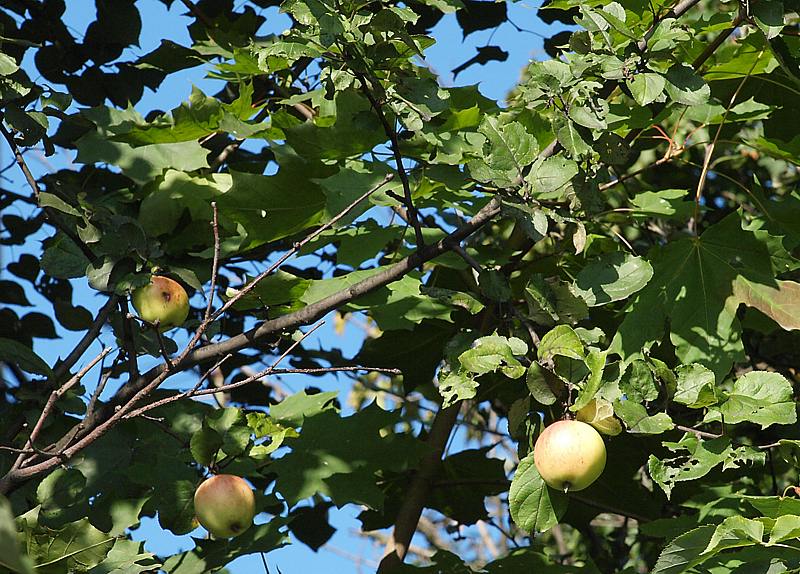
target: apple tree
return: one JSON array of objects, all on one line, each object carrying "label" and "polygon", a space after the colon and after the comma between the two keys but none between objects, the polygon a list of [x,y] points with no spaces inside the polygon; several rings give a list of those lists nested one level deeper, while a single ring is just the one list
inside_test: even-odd
[{"label": "apple tree", "polygon": [[[654,572],[796,572],[800,567],[800,452],[795,385],[800,381],[800,2],[796,0],[549,0],[529,16],[562,25],[544,44],[548,58],[530,61],[507,98],[495,102],[474,85],[448,85],[425,61],[440,22],[457,23],[463,36],[499,30],[453,72],[485,70],[508,55],[503,31],[521,26],[508,15],[515,3],[484,0],[161,0],[188,24],[147,54],[135,50],[143,27],[159,27],[131,0],[95,0],[96,15],[81,34],[63,22],[66,0],[10,0],[0,3],[0,131],[2,135],[0,327],[0,570],[21,573],[217,572],[239,557],[296,544],[318,549],[332,537],[329,514],[358,507],[362,535],[380,544],[378,572]],[[565,492],[546,486],[533,461],[537,436],[554,421],[577,418],[601,432],[607,455],[605,470],[587,489]],[[211,475],[243,477],[255,492],[255,523],[232,539],[196,531],[195,491]],[[154,276],[168,277],[189,295],[188,318],[168,331],[144,290]],[[175,75],[193,69],[206,75],[213,90],[193,88],[172,111],[145,108],[140,100]],[[141,521],[154,518],[165,532],[193,535],[191,547],[171,555],[154,555],[135,536]],[[333,326],[357,334],[359,351],[346,354],[335,338],[312,344]],[[264,33],[265,21],[280,11],[291,24],[281,34]],[[166,302],[167,323],[184,314]]]}]

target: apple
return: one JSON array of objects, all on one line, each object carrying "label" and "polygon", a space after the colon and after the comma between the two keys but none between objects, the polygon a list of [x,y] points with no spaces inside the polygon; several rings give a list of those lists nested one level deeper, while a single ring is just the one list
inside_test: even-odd
[{"label": "apple", "polygon": [[545,482],[552,488],[566,492],[583,490],[592,484],[603,472],[606,462],[606,449],[602,437],[591,425],[575,420],[560,420],[546,427],[537,439],[534,449],[534,464]]},{"label": "apple", "polygon": [[179,283],[168,277],[153,275],[149,284],[133,291],[132,298],[133,305],[139,315],[143,320],[157,325],[160,331],[165,331],[182,325],[188,316],[189,308],[188,296],[186,291]]},{"label": "apple", "polygon": [[194,496],[194,505],[196,516],[202,526],[217,538],[228,538],[239,535],[250,527],[255,513],[255,497],[252,489],[247,482],[238,476],[223,474],[212,477],[204,481],[197,489]]}]

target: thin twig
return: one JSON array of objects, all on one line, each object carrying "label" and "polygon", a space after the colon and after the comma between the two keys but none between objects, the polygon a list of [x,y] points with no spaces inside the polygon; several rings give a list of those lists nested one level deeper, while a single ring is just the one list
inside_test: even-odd
[{"label": "thin twig", "polygon": [[218,361],[200,377],[198,381],[193,388],[178,395],[158,400],[128,414],[125,418],[132,418],[144,412],[181,399],[193,396],[208,378],[212,374],[226,361],[234,355],[228,354]]},{"label": "thin twig", "polygon": [[211,222],[214,241],[214,248],[212,264],[212,270],[206,309],[204,316],[204,322],[208,323],[210,319],[216,291],[217,276],[219,270],[220,248],[220,238],[218,220],[218,210],[216,202],[211,202],[212,211],[213,213]]},{"label": "thin twig", "polygon": [[[52,391],[32,431],[25,444],[24,449],[30,449],[40,433],[44,423],[51,413],[56,401],[83,378],[90,370],[107,356],[113,349],[110,347],[106,347],[93,359],[83,368],[60,387]],[[20,455],[12,466],[12,470],[22,467],[25,461],[24,455]]]},{"label": "thin twig", "polygon": [[78,343],[68,355],[65,359],[58,363],[54,369],[54,379],[57,381],[66,374],[83,355],[90,345],[96,341],[99,334],[106,322],[110,313],[118,303],[119,297],[112,294],[101,308],[91,326]]},{"label": "thin twig", "polygon": [[404,193],[404,203],[408,213],[408,219],[415,232],[416,244],[418,249],[425,245],[419,218],[419,213],[413,203],[410,185],[403,161],[396,129],[390,124],[380,104],[376,99],[364,74],[359,72],[354,72],[361,82],[362,90],[376,113],[390,142],[396,166],[396,169],[401,181]]},{"label": "thin twig", "polygon": [[138,357],[133,334],[133,317],[129,310],[127,298],[120,298],[118,302],[123,319],[123,344],[127,357],[129,381],[135,381],[139,376],[138,361]]},{"label": "thin twig", "polygon": [[[12,133],[8,130],[2,122],[2,116],[0,113],[0,131],[6,140],[13,153],[16,162],[33,192],[38,205],[40,201],[41,192],[37,182],[24,159],[22,152],[17,145]],[[49,207],[42,207],[48,221],[58,230],[68,237],[81,251],[91,264],[96,262],[97,258],[91,250],[78,236],[72,229],[62,223],[58,212]]]},{"label": "thin twig", "polygon": [[214,320],[226,311],[240,299],[257,286],[259,282],[265,278],[277,269],[281,265],[295,254],[305,245],[310,242],[335,224],[344,217],[361,202],[392,180],[394,176],[388,173],[381,182],[367,191],[341,211],[329,221],[309,235],[301,241],[294,244],[292,248],[268,268],[257,276],[247,285],[237,291],[225,304],[212,314],[210,320]]},{"label": "thin twig", "polygon": [[202,10],[189,0],[181,0],[185,7],[199,20],[208,28],[214,28],[215,26],[214,22],[205,14],[203,10]]},{"label": "thin twig", "polygon": [[740,92],[751,75],[763,52],[762,50],[751,66],[747,74],[741,81],[731,97],[716,131],[715,135],[713,139],[706,149],[703,165],[695,193],[695,202],[693,215],[690,226],[696,235],[699,227],[698,222],[700,203],[709,168],[716,144],[728,116]]}]

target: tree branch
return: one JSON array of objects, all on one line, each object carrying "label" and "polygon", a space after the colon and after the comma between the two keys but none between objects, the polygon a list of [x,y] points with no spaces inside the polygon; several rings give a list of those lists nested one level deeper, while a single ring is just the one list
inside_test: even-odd
[{"label": "tree branch", "polygon": [[409,180],[403,163],[403,159],[400,150],[397,132],[393,126],[388,121],[381,105],[375,98],[374,94],[370,90],[369,84],[364,74],[359,72],[354,72],[360,81],[362,86],[362,90],[376,113],[390,142],[391,147],[396,165],[396,169],[401,181],[404,193],[404,203],[408,212],[408,219],[415,232],[416,244],[418,249],[424,247],[425,244],[419,219],[419,214],[413,203]]},{"label": "tree branch", "polygon": [[[500,202],[494,197],[467,223],[436,243],[418,250],[399,262],[343,290],[326,297],[295,312],[263,322],[260,326],[222,342],[206,346],[190,352],[189,348],[174,362],[172,370],[162,364],[151,369],[136,380],[122,386],[114,399],[70,430],[53,450],[62,452],[64,458],[69,458],[104,434],[119,417],[119,412],[116,407],[122,407],[130,402],[134,403],[160,385],[169,375],[192,368],[198,364],[251,346],[258,340],[269,335],[313,322],[329,312],[352,300],[401,278],[424,263],[450,250],[455,245],[476,231],[500,212]],[[10,472],[0,479],[0,494],[7,493],[17,485],[31,477],[50,470],[60,462],[51,460]],[[64,448],[75,438],[80,439],[74,445]]]},{"label": "tree branch", "polygon": [[426,443],[429,448],[428,454],[422,459],[419,469],[412,479],[405,497],[397,515],[393,534],[386,547],[386,553],[378,569],[378,574],[384,574],[396,569],[401,565],[408,551],[429,492],[440,468],[444,451],[457,418],[461,402],[441,410],[436,414]]},{"label": "tree branch", "polygon": [[78,343],[63,361],[59,362],[54,369],[54,377],[56,381],[65,375],[83,355],[88,348],[97,338],[109,315],[117,304],[119,297],[112,294],[98,312],[97,316],[89,329]]}]

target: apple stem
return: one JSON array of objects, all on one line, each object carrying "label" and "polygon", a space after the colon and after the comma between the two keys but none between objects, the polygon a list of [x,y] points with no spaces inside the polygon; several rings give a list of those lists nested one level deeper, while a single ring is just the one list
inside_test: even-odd
[{"label": "apple stem", "polygon": [[571,486],[571,483],[567,482],[564,482],[563,486],[563,490],[565,494],[567,494]]}]

